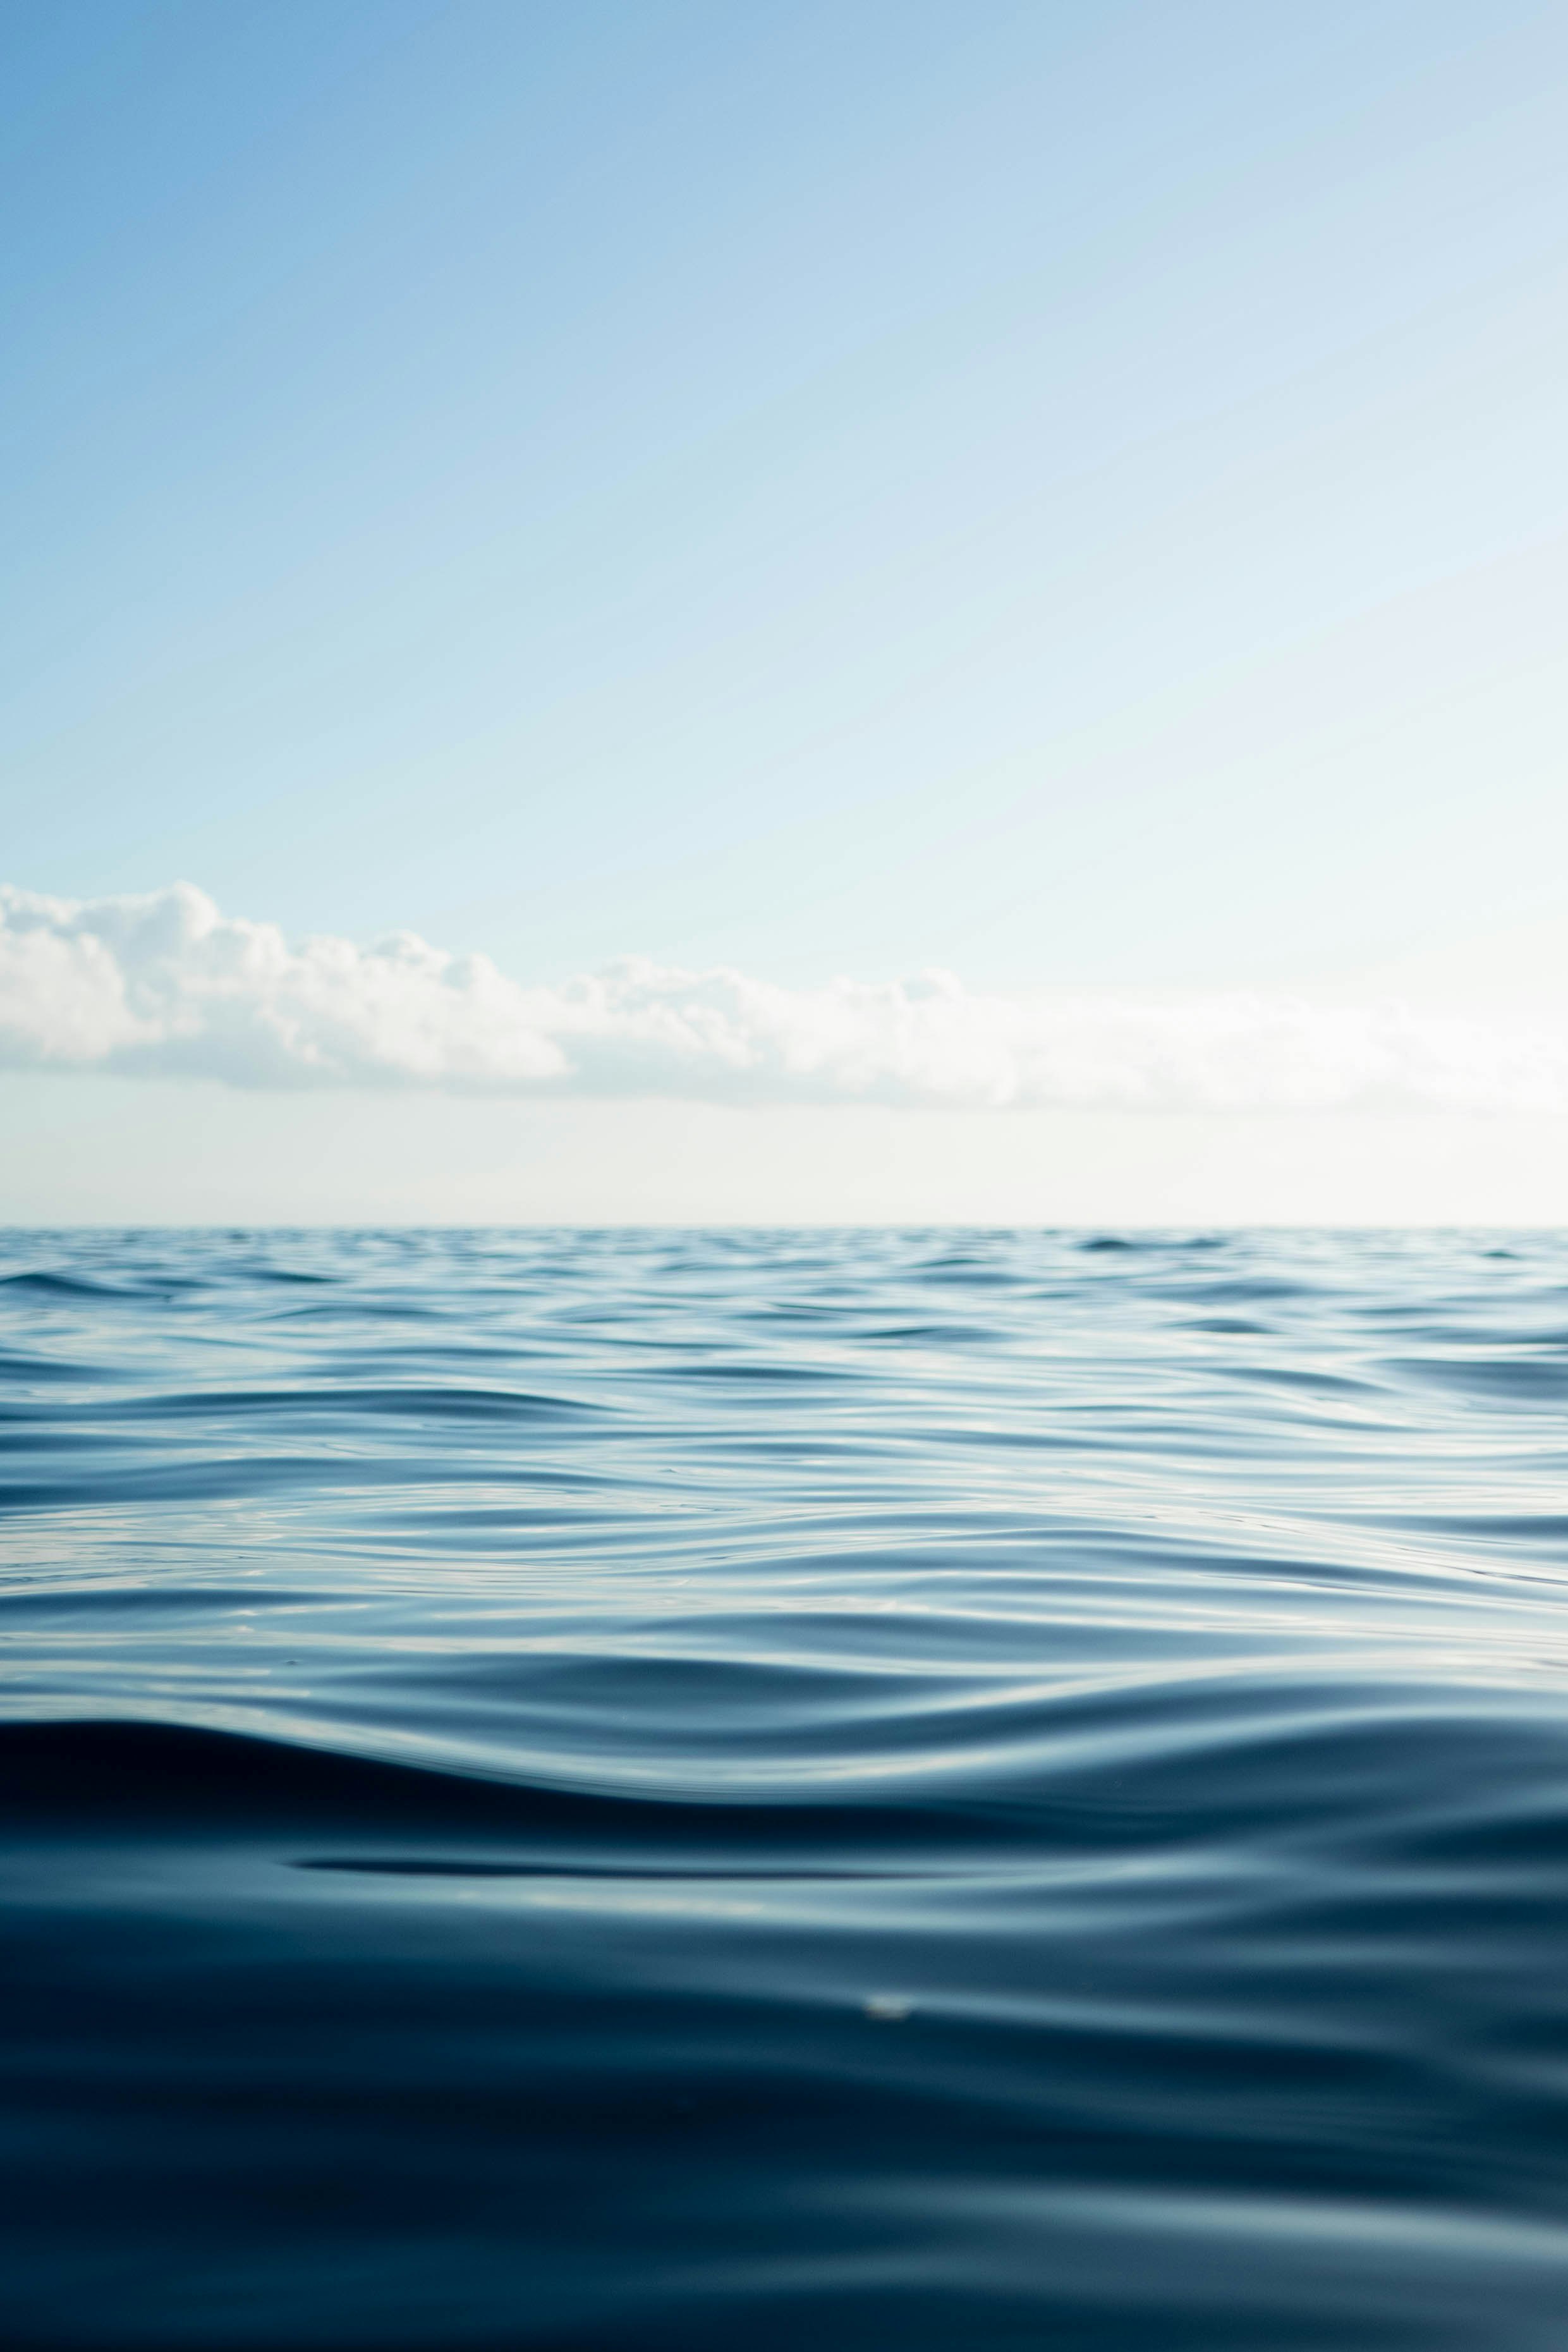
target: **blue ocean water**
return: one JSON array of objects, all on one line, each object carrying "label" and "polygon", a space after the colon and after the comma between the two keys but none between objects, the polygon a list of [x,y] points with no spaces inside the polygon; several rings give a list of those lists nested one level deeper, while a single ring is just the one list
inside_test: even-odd
[{"label": "blue ocean water", "polygon": [[1297,2352],[1562,2352],[1568,2303],[1568,1237],[1485,1235],[534,1233],[12,1234],[0,1239],[4,1947],[0,2338],[10,2347],[468,2347]]}]

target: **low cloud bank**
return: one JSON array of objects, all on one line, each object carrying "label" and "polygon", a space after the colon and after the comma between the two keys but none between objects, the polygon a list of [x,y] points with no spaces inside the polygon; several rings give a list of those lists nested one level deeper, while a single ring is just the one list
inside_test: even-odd
[{"label": "low cloud bank", "polygon": [[948,974],[792,991],[727,971],[682,971],[632,958],[555,989],[520,986],[484,957],[453,955],[403,933],[365,949],[332,937],[290,945],[277,926],[225,917],[202,891],[182,884],[151,896],[73,902],[0,887],[0,1066],[205,1077],[245,1087],[441,1087],[469,1092],[674,1097],[737,1103],[873,1103],[958,1108],[1073,1108],[1210,1110],[1385,1108],[1511,1111],[1568,1109],[1568,1038],[1555,1034],[1420,1013],[1396,1003],[1345,1007],[1259,994],[1183,998],[1081,993],[1024,999],[972,993]]}]

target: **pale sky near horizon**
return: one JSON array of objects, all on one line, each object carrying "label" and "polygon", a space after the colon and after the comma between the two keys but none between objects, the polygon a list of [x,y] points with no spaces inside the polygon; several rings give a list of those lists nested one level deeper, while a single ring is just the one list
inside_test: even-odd
[{"label": "pale sky near horizon", "polygon": [[[531,0],[81,0],[67,10],[26,1],[1,26],[5,215],[0,885],[93,904],[188,882],[242,921],[369,947],[405,931],[551,997],[519,1059],[517,999],[443,970],[386,1010],[384,964],[355,965],[352,1050],[332,975],[291,965],[213,1013],[220,930],[172,971],[90,909],[70,941],[0,939],[14,997],[0,1220],[873,1220],[1552,1222],[1568,1217],[1568,1087],[1549,1046],[1424,1029],[1279,1028],[1276,1000],[1386,998],[1568,1028],[1566,710],[1568,17],[1513,0],[1330,0],[1308,12],[1213,3]],[[670,1076],[665,980],[581,1026],[570,985],[622,957],[747,979],[680,1018],[728,1023],[700,1080]],[[840,979],[876,988],[939,967],[979,995],[956,1043],[941,1005],[823,995]],[[1241,992],[1267,1002],[1239,1045],[1200,1017],[1160,1008]],[[1040,1014],[1009,1008],[1132,994],[1143,1028]],[[729,1108],[712,1070],[740,1055],[789,1076]],[[591,1051],[580,1100],[529,1097],[541,1079]]]}]

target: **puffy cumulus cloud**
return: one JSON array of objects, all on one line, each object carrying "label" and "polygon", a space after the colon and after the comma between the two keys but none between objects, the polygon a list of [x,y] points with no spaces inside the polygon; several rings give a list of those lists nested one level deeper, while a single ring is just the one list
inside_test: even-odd
[{"label": "puffy cumulus cloud", "polygon": [[1391,1107],[1500,1110],[1568,1110],[1568,1037],[1415,1012],[1396,1003],[1347,1007],[1257,994],[1176,999],[1093,993],[1023,999],[973,993],[950,976],[788,990],[727,970],[690,972],[632,959],[555,989],[520,986],[482,956],[455,956],[403,933],[366,948],[329,937],[291,945],[276,925],[225,918],[203,892],[184,884],[153,895],[76,903],[0,887],[0,1066],[208,1076],[242,1087],[365,1086],[687,1097],[739,1102],[873,1102],[922,1106],[1210,1109]]}]

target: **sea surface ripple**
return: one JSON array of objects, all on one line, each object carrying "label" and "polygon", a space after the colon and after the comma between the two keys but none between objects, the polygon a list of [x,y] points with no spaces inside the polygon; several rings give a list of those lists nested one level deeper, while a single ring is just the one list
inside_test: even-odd
[{"label": "sea surface ripple", "polygon": [[0,2337],[8,2347],[690,2352],[1563,2352],[1568,2300],[1568,1237],[1501,1234],[526,1232],[0,1234],[3,1940]]}]

